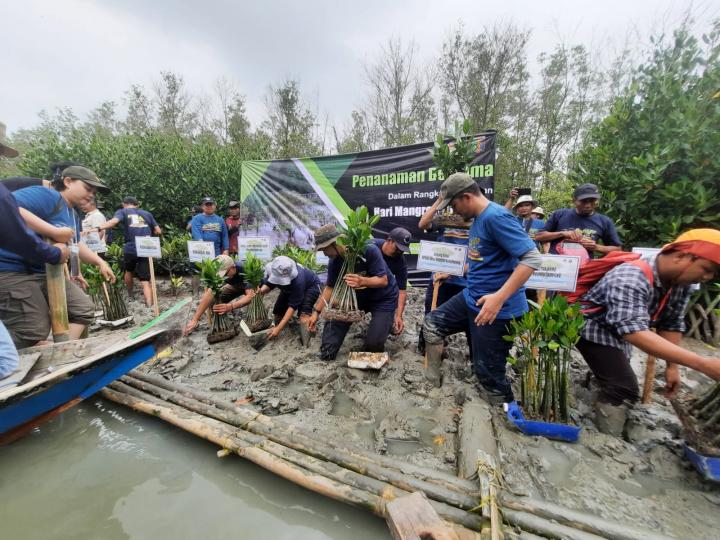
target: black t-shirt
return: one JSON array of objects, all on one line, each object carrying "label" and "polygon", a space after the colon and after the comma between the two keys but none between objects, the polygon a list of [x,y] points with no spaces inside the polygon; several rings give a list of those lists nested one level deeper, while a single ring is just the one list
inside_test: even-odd
[{"label": "black t-shirt", "polygon": [[382,251],[382,246],[385,240],[377,239],[372,240],[380,250],[384,260],[389,269],[395,277],[397,284],[399,290],[406,290],[408,273],[407,264],[404,255],[393,257],[386,256]]},{"label": "black t-shirt", "polygon": [[226,279],[226,284],[227,284],[244,291],[246,288],[244,278],[244,269],[241,263],[237,262],[235,263],[236,271],[235,275],[230,278]]},{"label": "black t-shirt", "polygon": [[43,186],[43,180],[38,178],[28,177],[21,177],[12,177],[2,180],[2,184],[11,192],[33,186]]},{"label": "black t-shirt", "polygon": [[275,288],[279,289],[288,295],[287,305],[291,308],[298,310],[301,306],[307,291],[314,288],[315,290],[320,291],[321,287],[320,281],[317,275],[309,269],[297,263],[298,275],[287,285],[279,285],[264,281],[264,282],[271,290]]}]

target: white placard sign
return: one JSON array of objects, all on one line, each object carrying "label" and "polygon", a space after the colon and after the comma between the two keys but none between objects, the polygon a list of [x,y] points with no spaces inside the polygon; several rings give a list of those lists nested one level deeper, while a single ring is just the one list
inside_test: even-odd
[{"label": "white placard sign", "polygon": [[534,272],[530,279],[526,282],[525,287],[531,289],[543,289],[555,291],[575,292],[580,262],[580,257],[576,256],[560,255],[551,255],[547,254],[542,256],[542,264],[540,268]]},{"label": "white placard sign", "polygon": [[316,254],[316,263],[322,266],[328,266],[330,261],[329,257],[325,255],[322,251],[317,251]]},{"label": "white placard sign", "polygon": [[207,259],[213,259],[215,256],[215,246],[213,242],[195,241],[187,241],[189,261],[194,262],[201,262]]},{"label": "white placard sign", "polygon": [[660,251],[661,248],[641,247],[633,247],[632,252],[640,254],[642,258],[652,262]]},{"label": "white placard sign", "polygon": [[136,252],[138,257],[145,257],[162,258],[160,242],[160,237],[145,236],[147,237],[136,237],[135,242]]},{"label": "white placard sign", "polygon": [[102,250],[104,246],[101,240],[98,232],[93,231],[83,235],[82,240],[88,248],[94,252],[98,252]]},{"label": "white placard sign", "polygon": [[269,237],[238,237],[238,257],[241,262],[246,259],[246,253],[250,252],[258,258],[262,260],[268,261],[272,259],[272,249],[270,239]]},{"label": "white placard sign", "polygon": [[417,269],[434,272],[447,273],[453,275],[460,276],[464,275],[467,255],[467,246],[447,243],[427,241],[420,241],[417,263]]}]

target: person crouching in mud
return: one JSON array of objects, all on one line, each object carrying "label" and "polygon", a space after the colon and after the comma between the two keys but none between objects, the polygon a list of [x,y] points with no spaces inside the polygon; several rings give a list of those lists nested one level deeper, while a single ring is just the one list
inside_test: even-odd
[{"label": "person crouching in mud", "polygon": [[277,337],[297,312],[299,316],[301,341],[304,346],[309,345],[310,333],[308,327],[314,305],[320,293],[321,285],[319,277],[311,270],[297,263],[286,256],[278,256],[266,265],[263,283],[259,290],[259,294],[264,295],[277,287],[281,291],[274,305],[273,312],[275,326],[268,331],[266,339],[271,340]]},{"label": "person crouching in mud", "polygon": [[[356,273],[344,275],[345,282],[356,291],[359,310],[371,313],[371,320],[364,341],[363,352],[383,352],[385,345],[394,322],[399,293],[394,275],[389,271],[379,248],[370,241],[366,246],[363,257],[356,262]],[[309,324],[310,331],[314,333],[321,312],[329,303],[344,261],[345,247],[335,243],[340,233],[334,225],[325,225],[314,232],[316,248],[330,258],[326,285],[314,308]],[[320,353],[321,360],[334,360],[352,323],[338,320],[326,321],[323,331]]]},{"label": "person crouching in mud", "polygon": [[246,289],[244,281],[244,271],[241,263],[235,262],[229,255],[220,255],[215,258],[222,263],[217,273],[226,280],[220,293],[220,303],[213,306],[214,298],[212,289],[206,289],[193,316],[184,329],[187,336],[196,329],[203,314],[212,306],[215,313],[226,313],[245,306],[249,304],[255,294],[252,289]]},{"label": "person crouching in mud", "polygon": [[679,347],[685,329],[684,314],[691,295],[690,284],[706,282],[717,277],[720,267],[720,231],[709,229],[695,229],[682,234],[673,242],[664,246],[650,267],[654,276],[652,284],[639,266],[628,263],[619,265],[607,272],[582,298],[583,302],[601,309],[586,314],[586,323],[577,347],[599,383],[600,389],[596,405],[596,424],[601,432],[619,436],[623,434],[626,419],[627,405],[637,402],[639,398],[638,381],[630,363],[633,346],[668,363],[665,374],[667,395],[672,396],[677,392],[681,383],[678,364],[703,372],[714,379],[720,379],[720,359],[709,359]]}]

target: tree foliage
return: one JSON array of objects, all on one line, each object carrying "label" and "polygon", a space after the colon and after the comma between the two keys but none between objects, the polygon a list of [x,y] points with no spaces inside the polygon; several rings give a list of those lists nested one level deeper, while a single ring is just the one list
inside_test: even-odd
[{"label": "tree foliage", "polygon": [[654,51],[641,67],[625,95],[616,100],[609,115],[593,130],[575,160],[572,176],[576,181],[596,181],[603,191],[607,213],[614,219],[626,245],[654,245],[671,240],[684,230],[693,227],[720,227],[720,161],[717,154],[720,142],[720,21],[716,21],[711,33],[702,37],[702,44],[684,27],[674,32],[672,39],[656,39]]}]

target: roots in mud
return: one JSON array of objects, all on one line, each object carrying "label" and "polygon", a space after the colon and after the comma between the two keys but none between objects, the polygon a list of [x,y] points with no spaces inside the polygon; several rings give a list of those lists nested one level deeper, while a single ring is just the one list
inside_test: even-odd
[{"label": "roots in mud", "polygon": [[272,319],[266,318],[268,319],[263,319],[255,320],[251,322],[247,322],[247,325],[251,332],[255,333],[266,329],[270,327],[272,323]]},{"label": "roots in mud", "polygon": [[683,395],[672,402],[679,417],[684,427],[686,441],[703,455],[720,457],[720,383],[716,383],[703,393]]},{"label": "roots in mud", "polygon": [[234,325],[232,320],[228,314],[223,314],[215,313],[213,316],[211,332],[208,334],[207,339],[208,343],[211,344],[231,339],[237,335],[238,331]]},{"label": "roots in mud", "polygon": [[348,322],[350,323],[359,322],[363,320],[365,313],[359,310],[347,311],[330,308],[326,308],[323,312],[324,319],[334,321]]},{"label": "roots in mud", "polygon": [[212,344],[231,339],[237,335],[237,330],[232,329],[230,330],[210,333],[207,337],[207,343]]}]

